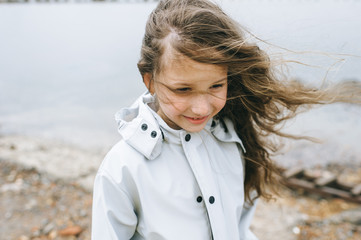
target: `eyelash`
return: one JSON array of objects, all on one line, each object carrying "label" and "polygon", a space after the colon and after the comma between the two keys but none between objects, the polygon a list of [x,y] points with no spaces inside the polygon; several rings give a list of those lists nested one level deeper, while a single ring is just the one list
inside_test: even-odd
[{"label": "eyelash", "polygon": [[224,86],[224,84],[216,84],[211,87],[212,88],[214,89],[215,88],[220,88]]},{"label": "eyelash", "polygon": [[191,88],[178,88],[180,89],[175,89],[175,92],[187,92],[191,90]]},{"label": "eyelash", "polygon": [[[191,91],[191,88],[178,88],[180,89],[176,89],[173,91],[183,93]],[[224,84],[216,84],[210,87],[213,89],[215,89],[220,88],[224,86]]]}]

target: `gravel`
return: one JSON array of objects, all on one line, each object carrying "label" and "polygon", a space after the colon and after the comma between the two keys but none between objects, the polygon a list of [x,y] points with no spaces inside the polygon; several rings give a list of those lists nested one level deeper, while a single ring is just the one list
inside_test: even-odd
[{"label": "gravel", "polygon": [[[57,239],[61,240],[80,239],[90,239],[91,225],[91,211],[92,199],[91,186],[96,169],[102,158],[100,153],[92,157],[88,169],[84,171],[53,175],[54,167],[63,172],[67,169],[77,169],[78,163],[73,166],[50,165],[47,161],[47,168],[41,167],[36,161],[36,155],[44,159],[52,160],[55,153],[63,152],[64,148],[67,154],[57,154],[55,164],[70,164],[74,161],[59,158],[62,156],[74,158],[83,155],[82,160],[91,154],[78,149],[48,144],[46,148],[41,148],[27,140],[22,141],[18,138],[1,138],[0,145],[0,213],[3,218],[0,228],[0,240]],[[280,196],[269,202],[261,200],[258,205],[251,228],[261,240],[299,240],[318,239],[322,240],[343,239],[355,240],[361,238],[361,205],[347,202],[341,199],[333,198],[322,198],[316,195],[309,195],[302,191],[294,191],[287,189],[283,189]],[[342,177],[348,181],[357,183],[361,181],[361,166],[349,164],[333,165],[326,166],[327,170]],[[46,171],[50,166],[53,171]],[[29,159],[30,164],[24,164]],[[25,148],[32,145],[32,149]]]}]

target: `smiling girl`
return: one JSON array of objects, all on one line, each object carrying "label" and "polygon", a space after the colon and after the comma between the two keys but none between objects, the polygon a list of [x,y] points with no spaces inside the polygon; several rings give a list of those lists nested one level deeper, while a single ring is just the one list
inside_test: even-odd
[{"label": "smiling girl", "polygon": [[[138,67],[148,91],[141,96],[131,107],[123,109],[116,114],[121,139],[106,156],[99,169],[94,185],[92,240],[114,239],[199,240],[208,239],[223,240],[258,239],[249,229],[258,197],[271,198],[265,187],[276,187],[275,168],[269,156],[277,148],[264,137],[269,135],[290,136],[278,130],[278,124],[294,116],[301,105],[329,103],[337,101],[352,101],[340,93],[348,87],[343,86],[322,90],[308,89],[298,84],[281,82],[272,73],[268,56],[257,46],[246,41],[241,27],[223,12],[218,6],[206,0],[162,0],[151,14],[147,23]],[[354,88],[354,93],[360,94],[360,88]]]}]

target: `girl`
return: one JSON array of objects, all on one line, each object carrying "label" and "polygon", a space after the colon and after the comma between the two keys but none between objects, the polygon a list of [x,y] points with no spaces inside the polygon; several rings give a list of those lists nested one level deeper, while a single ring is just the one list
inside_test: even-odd
[{"label": "girl", "polygon": [[[299,106],[351,100],[339,92],[347,86],[322,90],[308,89],[298,84],[279,82],[272,73],[268,56],[256,46],[246,41],[239,25],[227,16],[218,6],[206,0],[162,0],[151,14],[147,23],[138,67],[148,91],[144,94],[129,108],[125,108],[116,114],[121,139],[106,156],[99,169],[94,186],[92,236],[93,240],[116,239],[198,240],[203,239],[225,240],[240,239],[257,239],[249,228],[258,197],[271,198],[266,188],[276,186],[275,167],[268,156],[278,147],[264,138],[271,134],[292,137],[279,131],[276,125],[294,116]],[[359,94],[361,88],[352,88]]]}]

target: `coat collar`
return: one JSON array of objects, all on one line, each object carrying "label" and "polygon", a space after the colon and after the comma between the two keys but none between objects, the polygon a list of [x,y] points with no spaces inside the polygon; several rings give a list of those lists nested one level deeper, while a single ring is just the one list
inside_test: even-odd
[{"label": "coat collar", "polygon": [[[131,107],[122,109],[116,113],[115,118],[118,124],[118,130],[123,140],[136,150],[145,156],[147,159],[152,160],[156,158],[160,155],[163,141],[167,141],[175,143],[181,144],[180,137],[185,130],[176,130],[172,129],[156,114],[155,103],[155,98],[148,92],[143,93]],[[244,152],[246,152],[242,142],[234,130],[233,124],[229,119],[225,119],[223,124],[218,120],[210,120],[202,131],[209,131],[219,140],[225,142],[236,142],[240,144]]]}]

